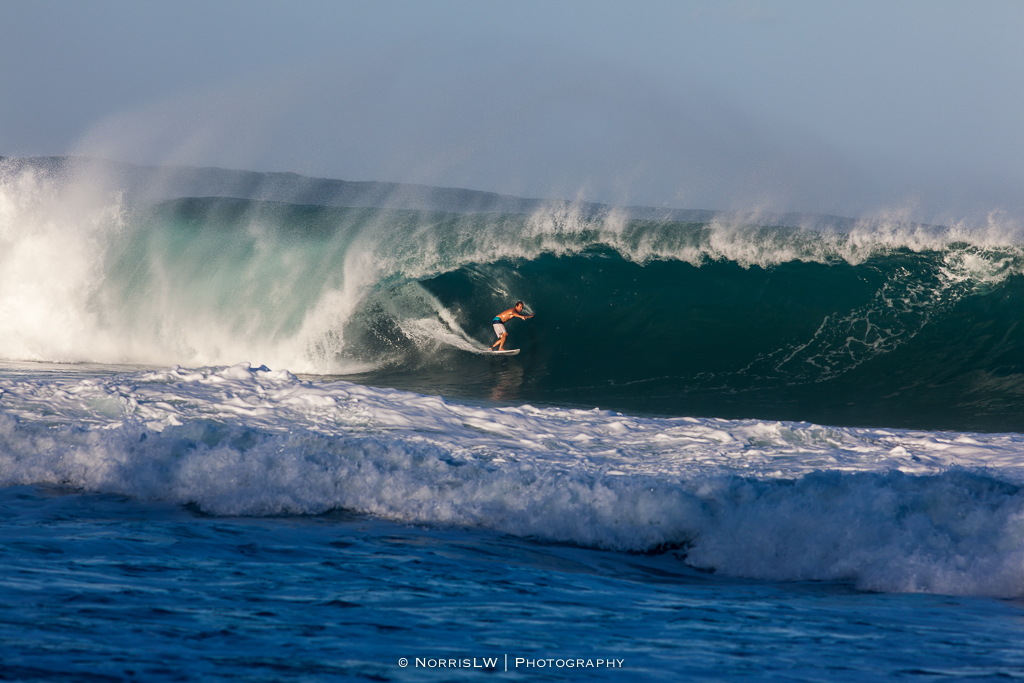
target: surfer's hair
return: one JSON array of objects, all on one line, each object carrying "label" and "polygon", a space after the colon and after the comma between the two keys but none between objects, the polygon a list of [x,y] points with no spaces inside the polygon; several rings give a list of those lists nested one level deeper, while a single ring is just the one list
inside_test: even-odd
[{"label": "surfer's hair", "polygon": [[521,301],[517,301],[515,305],[516,307],[523,306],[524,306],[524,303]]}]

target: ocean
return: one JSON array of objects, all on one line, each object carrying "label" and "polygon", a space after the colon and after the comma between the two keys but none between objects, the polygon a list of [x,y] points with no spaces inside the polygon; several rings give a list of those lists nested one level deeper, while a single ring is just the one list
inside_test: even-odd
[{"label": "ocean", "polygon": [[[676,211],[522,199],[488,193],[200,169],[156,169],[70,159],[4,160],[0,170],[0,679],[26,681],[442,681],[467,679],[733,681],[1005,680],[1024,677],[1024,433],[1024,235],[994,215],[986,225],[931,226],[895,219]],[[488,356],[492,317],[519,299],[535,317],[507,323],[513,357]]]}]

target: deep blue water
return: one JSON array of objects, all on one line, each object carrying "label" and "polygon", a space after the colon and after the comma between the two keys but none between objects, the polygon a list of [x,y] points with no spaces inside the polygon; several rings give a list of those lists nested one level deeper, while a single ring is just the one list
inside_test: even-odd
[{"label": "deep blue water", "polygon": [[[483,530],[408,526],[342,513],[308,517],[262,518],[213,517],[179,506],[40,486],[6,488],[1,493],[3,578],[0,594],[0,672],[7,680],[156,681],[205,680],[275,681],[372,680],[475,680],[480,670],[416,667],[416,660],[499,658],[495,677],[513,680],[722,680],[855,681],[911,678],[915,680],[1006,680],[1024,676],[1024,614],[1019,603],[992,599],[860,592],[840,582],[745,582],[684,569],[668,555],[633,555],[546,544]],[[526,668],[515,659],[623,659],[623,669]]]}]

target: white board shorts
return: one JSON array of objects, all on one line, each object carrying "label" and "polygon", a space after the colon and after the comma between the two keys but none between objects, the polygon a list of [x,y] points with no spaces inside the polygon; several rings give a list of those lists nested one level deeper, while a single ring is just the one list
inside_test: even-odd
[{"label": "white board shorts", "polygon": [[499,338],[506,333],[506,329],[502,323],[494,323],[493,328],[496,334]]}]

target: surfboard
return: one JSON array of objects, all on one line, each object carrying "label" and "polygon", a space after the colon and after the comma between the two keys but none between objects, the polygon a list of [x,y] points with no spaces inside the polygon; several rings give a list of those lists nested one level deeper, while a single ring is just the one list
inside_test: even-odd
[{"label": "surfboard", "polygon": [[508,349],[500,351],[494,350],[489,350],[486,352],[495,355],[508,355],[506,356],[517,355],[520,351],[520,349]]}]

